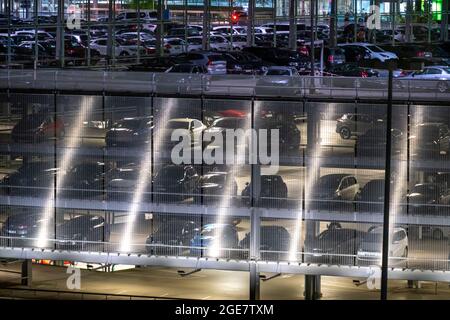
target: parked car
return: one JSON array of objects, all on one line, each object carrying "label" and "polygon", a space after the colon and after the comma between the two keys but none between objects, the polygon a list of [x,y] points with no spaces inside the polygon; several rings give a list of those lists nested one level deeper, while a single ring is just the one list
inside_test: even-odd
[{"label": "parked car", "polygon": [[300,71],[310,68],[310,62],[309,58],[301,55],[297,52],[286,49],[277,48],[273,47],[246,47],[241,51],[251,53],[263,60],[263,61],[269,65],[285,66],[289,66],[294,67]]},{"label": "parked car", "polygon": [[[285,227],[273,225],[262,225],[260,228],[260,253],[261,259],[266,260],[274,261],[287,260],[289,257],[289,251],[291,244],[291,237],[289,233]],[[246,233],[245,237],[239,242],[239,247],[248,251],[250,247],[250,233]],[[243,251],[242,258],[248,258],[248,253]]]},{"label": "parked car", "polygon": [[422,70],[414,72],[401,78],[407,80],[419,80],[417,81],[412,81],[403,84],[409,86],[410,89],[415,90],[421,89],[424,90],[430,90],[437,91],[441,93],[447,92],[449,88],[450,82],[450,66],[430,66],[422,69]]},{"label": "parked car", "polygon": [[[279,142],[278,150],[280,153],[280,155],[295,155],[299,151],[301,139],[301,133],[297,126],[295,122],[295,118],[285,114],[285,117],[280,119],[276,117],[264,117],[260,119],[256,119],[255,124],[258,129],[267,129],[267,141],[271,141],[272,130],[278,130]],[[272,145],[269,142],[267,146],[269,152],[271,152]]]},{"label": "parked car", "polygon": [[222,74],[226,74],[226,62],[223,58],[221,54],[213,52],[203,51],[197,51],[193,52],[185,53],[177,56],[178,59],[182,59],[187,62],[197,65],[203,66],[207,68],[209,74],[219,75]]},{"label": "parked car", "polygon": [[[186,249],[182,246],[188,247],[194,234],[200,230],[200,225],[199,221],[195,221],[184,217],[178,217],[178,219],[173,219],[169,221],[162,222],[158,225],[156,230],[147,237],[146,242],[146,251],[151,254],[162,255],[181,255]],[[162,220],[157,217],[155,220]]]},{"label": "parked car", "polygon": [[[267,206],[274,207],[281,207],[286,205],[287,198],[288,194],[288,189],[286,184],[283,179],[280,175],[261,175],[260,182],[260,189],[259,198],[255,205]],[[244,188],[241,193],[243,204],[247,206],[251,204],[251,200],[252,190],[251,183],[247,182]]]},{"label": "parked car", "polygon": [[190,251],[191,255],[210,257],[232,257],[237,256],[237,252],[228,249],[237,249],[239,243],[237,230],[235,226],[231,224],[222,223],[212,223],[204,225],[202,229],[191,239],[190,246],[192,247]]},{"label": "parked car", "polygon": [[[209,172],[205,174],[201,177],[197,186],[196,190],[194,190],[194,202],[199,204],[201,203],[205,204],[214,203],[219,203],[227,205],[234,202],[237,196],[237,184],[232,174],[227,172],[213,171],[215,172]],[[226,203],[222,203],[225,199]]]},{"label": "parked car", "polygon": [[140,175],[146,174],[146,178],[149,182],[147,186],[142,191],[142,199],[145,200],[150,198],[150,183],[152,178],[150,172],[142,172],[139,166],[133,163],[128,163],[130,164],[123,165],[112,170],[107,174],[106,179],[106,193],[108,200],[128,201],[132,201],[134,194],[135,189]]},{"label": "parked car", "polygon": [[293,95],[300,94],[302,86],[300,76],[297,69],[294,67],[272,66],[267,69],[267,70],[262,77],[258,79],[255,89],[255,93],[258,95],[280,95],[278,96]]},{"label": "parked car", "polygon": [[64,173],[65,175],[64,179],[60,179],[60,184],[57,180],[57,195],[65,197],[86,199],[87,198],[95,198],[103,195],[106,174],[108,170],[106,167],[104,162],[94,162],[96,161],[89,162],[85,162],[79,163],[74,165]]},{"label": "parked car", "polygon": [[305,239],[305,262],[320,263],[344,265],[354,265],[355,263],[357,252],[362,240],[365,236],[366,232],[348,228],[331,227],[320,233],[318,236]]},{"label": "parked car", "polygon": [[436,158],[443,154],[449,155],[450,149],[450,131],[447,124],[441,123],[426,122],[411,127],[410,132],[410,157],[427,158]]},{"label": "parked car", "polygon": [[125,118],[118,121],[114,123],[110,129],[106,131],[105,142],[108,147],[125,146],[141,145],[149,143],[151,141],[151,137],[154,126],[153,123],[153,116],[146,116],[144,117],[139,117]]},{"label": "parked car", "polygon": [[[109,241],[109,228],[105,222],[103,216],[87,214],[77,216],[65,221],[62,223],[56,226],[56,249],[77,250],[86,251],[93,250],[103,243]],[[97,244],[92,242],[100,242]]]},{"label": "parked car", "polygon": [[313,188],[310,201],[313,208],[335,210],[344,207],[348,207],[350,203],[349,202],[354,200],[357,193],[359,192],[360,188],[359,184],[355,176],[350,174],[328,174],[320,177],[317,183]]},{"label": "parked car", "polygon": [[[44,225],[53,225],[53,215],[45,218],[42,213],[35,210],[25,210],[14,213],[8,216],[5,221],[0,232],[1,236],[10,238],[9,242],[9,246],[14,247],[32,247],[37,246],[40,233]],[[54,234],[54,230],[48,230],[47,238],[52,238]]]},{"label": "parked car", "polygon": [[[366,133],[362,135],[357,138],[356,143],[355,149],[358,156],[363,156],[384,158],[386,154],[386,126],[381,126],[376,128],[372,128],[366,131]],[[397,156],[401,153],[406,142],[406,138],[404,136],[402,131],[394,128],[391,131],[391,153],[393,156]]]},{"label": "parked car", "polygon": [[[206,129],[206,125],[203,124],[200,120],[191,118],[175,118],[167,121],[167,123],[158,125],[155,127],[154,134],[154,138],[156,141],[160,141],[160,148],[163,150],[171,150],[180,141],[172,141],[171,137],[174,130],[180,129],[185,130],[190,133],[191,145],[194,146],[201,142],[196,140],[201,137],[201,133]],[[188,138],[187,136],[182,138]]]},{"label": "parked car", "polygon": [[24,195],[32,196],[46,194],[44,193],[51,189],[56,174],[58,174],[59,168],[55,168],[54,163],[46,161],[30,162],[25,163],[15,171],[7,175],[3,178],[1,184],[6,194],[15,195]]},{"label": "parked car", "polygon": [[415,214],[424,214],[426,215],[438,213],[439,206],[440,198],[444,195],[445,189],[441,184],[435,183],[420,183],[416,184],[406,196],[409,207],[408,213]]},{"label": "parked car", "polygon": [[28,114],[21,119],[13,128],[11,133],[11,137],[14,142],[30,142],[32,143],[41,142],[45,140],[56,138],[63,138],[65,134],[65,127],[63,119],[59,116],[45,112],[40,112],[38,113]]},{"label": "parked car", "polygon": [[390,60],[398,60],[398,56],[394,53],[387,51],[384,50],[376,45],[369,43],[362,43],[358,42],[356,43],[342,44],[338,44],[338,47],[342,47],[344,48],[349,46],[352,48],[356,47],[364,49],[364,54],[363,58],[366,59],[379,62],[382,63],[388,62]]},{"label": "parked car", "polygon": [[371,212],[382,213],[384,208],[384,197],[385,179],[373,179],[366,183],[359,193],[355,197],[357,211],[362,212]]},{"label": "parked car", "polygon": [[165,165],[158,170],[153,179],[153,196],[156,201],[180,201],[186,198],[192,197],[198,188],[200,177],[194,167],[190,165]]},{"label": "parked car", "polygon": [[[373,77],[379,77],[379,72],[373,69],[369,68],[360,67],[353,63],[342,63],[344,64],[335,65],[327,71],[335,75],[347,77],[358,77],[362,78]],[[344,84],[349,83],[354,88],[354,81],[345,81],[345,79],[340,83]],[[339,84],[339,81],[333,81],[334,84]]]},{"label": "parked car", "polygon": [[368,114],[346,113],[337,119],[336,132],[340,135],[342,139],[349,139],[352,137],[359,136],[364,134],[370,129],[380,125],[384,120],[378,117]]},{"label": "parked car", "polygon": [[[383,234],[383,229],[381,226],[372,228],[369,230],[362,240],[357,252],[357,261],[358,265],[376,265],[381,266],[381,265]],[[409,243],[407,233],[405,229],[400,227],[394,227],[392,229],[391,241],[389,245],[389,265],[407,264],[408,250]]]}]

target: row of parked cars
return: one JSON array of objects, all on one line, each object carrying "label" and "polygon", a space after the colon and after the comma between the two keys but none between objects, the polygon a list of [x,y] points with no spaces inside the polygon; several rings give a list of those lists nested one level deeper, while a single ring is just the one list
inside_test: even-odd
[{"label": "row of parked cars", "polygon": [[[178,215],[154,215],[153,230],[145,240],[145,249],[149,254],[160,255],[182,255],[215,256],[233,258],[248,258],[248,252],[250,245],[250,233],[245,233],[243,238],[239,240],[238,228],[239,220],[226,219],[222,223],[214,222],[211,218],[205,217],[202,224],[200,220]],[[306,262],[335,264],[364,265],[381,264],[382,227],[374,226],[365,231],[348,228],[342,228],[339,223],[330,223],[328,228],[316,236],[306,238],[304,245],[304,258]],[[68,219],[56,224],[55,231],[55,244],[56,249],[77,250],[96,250],[110,240],[112,228],[101,215],[74,215]],[[32,246],[44,224],[54,224],[53,218],[44,220],[41,213],[35,212],[21,212],[9,215],[2,225],[0,236],[9,238],[0,241],[4,242],[9,241],[11,246]],[[277,225],[262,225],[260,231],[260,242],[261,258],[268,260],[287,260],[292,243],[292,238],[290,233],[285,227]],[[406,230],[397,226],[393,230],[392,242],[390,246],[390,256],[392,264],[405,263],[408,253],[408,238]]]}]

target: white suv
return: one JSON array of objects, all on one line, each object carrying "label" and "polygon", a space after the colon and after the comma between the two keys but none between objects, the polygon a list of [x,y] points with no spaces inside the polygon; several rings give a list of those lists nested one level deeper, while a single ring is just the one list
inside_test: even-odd
[{"label": "white suv", "polygon": [[[357,252],[357,262],[361,265],[381,265],[383,236],[383,227],[372,227],[363,238]],[[389,246],[389,265],[395,265],[402,264],[407,262],[408,252],[408,238],[406,230],[400,227],[395,227],[391,232],[391,242]]]},{"label": "white suv", "polygon": [[379,60],[381,62],[385,62],[389,60],[394,60],[398,59],[398,57],[395,53],[383,50],[383,49],[373,44],[369,43],[346,43],[344,44],[340,44],[337,46],[342,47],[358,47],[364,49],[366,55],[365,59],[375,60]]}]

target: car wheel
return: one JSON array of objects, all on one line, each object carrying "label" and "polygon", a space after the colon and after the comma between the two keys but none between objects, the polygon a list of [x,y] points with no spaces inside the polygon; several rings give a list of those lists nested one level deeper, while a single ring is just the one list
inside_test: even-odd
[{"label": "car wheel", "polygon": [[342,127],[339,132],[342,139],[346,139],[344,140],[350,139],[351,135],[351,130],[347,127]]},{"label": "car wheel", "polygon": [[437,229],[433,230],[433,239],[438,240],[442,240],[444,238],[443,233],[441,229]]},{"label": "car wheel", "polygon": [[448,86],[446,82],[442,81],[440,81],[437,86],[438,91],[441,93],[443,93],[447,91],[448,90]]}]

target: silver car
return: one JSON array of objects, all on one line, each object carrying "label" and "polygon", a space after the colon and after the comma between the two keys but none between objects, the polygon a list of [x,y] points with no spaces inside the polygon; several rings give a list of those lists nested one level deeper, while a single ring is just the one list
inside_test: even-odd
[{"label": "silver car", "polygon": [[448,90],[450,83],[450,66],[428,66],[419,71],[416,71],[407,76],[400,78],[407,80],[425,80],[423,81],[410,81],[410,88],[419,89],[428,89],[437,90],[442,93],[446,92]]}]

